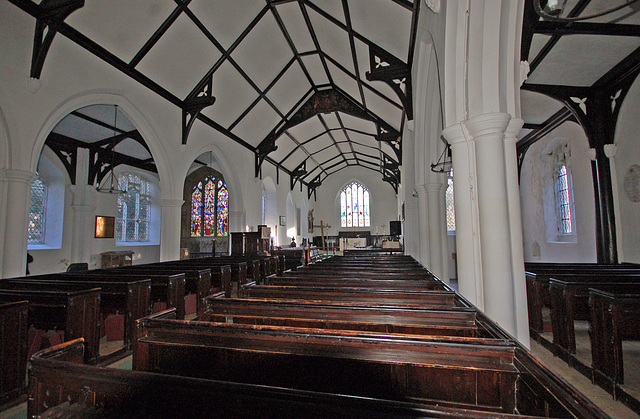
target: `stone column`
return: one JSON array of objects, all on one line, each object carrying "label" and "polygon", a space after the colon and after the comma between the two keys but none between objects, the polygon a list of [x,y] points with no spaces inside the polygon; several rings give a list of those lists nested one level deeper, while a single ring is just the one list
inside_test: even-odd
[{"label": "stone column", "polygon": [[31,189],[31,185],[37,177],[35,173],[23,170],[13,170],[9,169],[4,171],[4,175],[6,184],[6,204],[4,240],[4,250],[2,268],[2,277],[24,276],[26,272],[26,262],[28,237],[27,228],[29,216],[29,206]]},{"label": "stone column", "polygon": [[431,270],[434,268],[430,265],[429,230],[428,207],[428,203],[427,190],[424,184],[414,186],[418,196],[418,202],[416,214],[418,219],[418,223],[419,253],[419,257],[421,264]]},{"label": "stone column", "polygon": [[92,251],[91,241],[94,236],[94,221],[96,209],[96,191],[93,185],[87,185],[89,162],[89,149],[78,148],[78,153],[76,165],[76,185],[72,187],[73,193],[72,214],[73,212],[72,225],[71,250],[70,260],[72,263],[77,262],[90,262]]},{"label": "stone column", "polygon": [[478,213],[480,222],[480,234],[484,304],[484,312],[508,332],[515,335],[516,330],[511,239],[505,165],[504,134],[511,117],[505,113],[492,113],[476,116],[464,123],[475,143],[475,150],[477,181]]},{"label": "stone column", "polygon": [[473,141],[468,141],[466,129],[463,124],[455,124],[443,130],[443,135],[451,146],[453,171],[457,245],[456,248],[457,256],[458,290],[464,297],[481,310],[484,310],[482,274],[482,267],[480,255],[480,241],[478,227],[478,219],[476,194],[475,165],[475,153]]},{"label": "stone column", "polygon": [[530,343],[526,289],[526,284],[524,272],[524,249],[521,205],[518,178],[518,171],[516,145],[518,135],[522,128],[524,121],[518,118],[512,118],[505,132],[504,146],[505,154],[505,167],[510,231],[511,235],[511,254],[514,285],[514,299],[516,311],[516,332],[515,336],[525,347],[530,347]]},{"label": "stone column", "polygon": [[425,185],[427,197],[428,236],[429,244],[429,269],[436,274],[439,278],[448,283],[449,281],[446,265],[443,257],[446,252],[446,248],[443,248],[443,242],[442,240],[443,234],[446,238],[446,229],[442,229],[445,223],[444,218],[444,185],[441,183],[429,183]]},{"label": "stone column", "polygon": [[161,199],[161,224],[160,247],[160,261],[176,260],[180,258],[181,211],[184,200],[180,199]]}]

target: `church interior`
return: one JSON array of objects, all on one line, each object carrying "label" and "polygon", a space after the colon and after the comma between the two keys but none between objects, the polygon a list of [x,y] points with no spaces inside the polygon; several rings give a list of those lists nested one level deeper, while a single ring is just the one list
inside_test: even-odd
[{"label": "church interior", "polygon": [[[178,400],[173,407],[207,416],[329,416],[414,417],[638,417],[640,413],[640,228],[640,79],[640,0],[150,0],[144,1],[0,0],[0,363],[0,417],[133,417],[161,415],[161,400]],[[126,387],[115,403],[109,381]],[[205,401],[212,393],[227,401]]]}]

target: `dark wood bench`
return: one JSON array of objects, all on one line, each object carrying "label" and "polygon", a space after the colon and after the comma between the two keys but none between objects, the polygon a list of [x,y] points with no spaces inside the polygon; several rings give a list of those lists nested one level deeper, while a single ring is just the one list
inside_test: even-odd
[{"label": "dark wood bench", "polygon": [[624,370],[622,344],[622,340],[640,340],[640,293],[640,284],[633,284],[627,285],[617,284],[613,286],[601,286],[596,289],[589,289],[589,300],[591,323],[590,333],[591,337],[592,366],[595,379],[605,379],[610,385],[614,395],[617,384],[624,384]]},{"label": "dark wood bench", "polygon": [[[81,339],[39,352],[31,360],[31,367],[29,371],[30,395],[28,406],[28,416],[63,417],[85,413],[85,417],[137,418],[142,417],[255,417],[268,418],[299,417],[404,418],[497,418],[514,418],[527,416],[502,414],[468,409],[461,410],[442,406],[426,406],[422,404],[282,388],[162,374],[99,367],[83,364],[83,343]],[[601,412],[587,404],[576,403],[575,412],[586,418],[595,418]]]},{"label": "dark wood bench", "polygon": [[206,308],[201,320],[222,323],[268,325],[328,329],[370,331],[384,333],[473,337],[488,337],[476,323],[476,312],[473,308],[455,307],[423,308],[382,307],[376,308],[346,302],[342,303],[324,301],[257,299],[238,299],[218,298],[212,296],[205,299]]},{"label": "dark wood bench", "polygon": [[150,279],[150,308],[152,308],[154,303],[162,303],[166,304],[166,308],[175,307],[178,318],[184,319],[185,313],[185,273],[181,272],[177,273],[145,272],[133,269],[119,269],[114,271],[113,269],[91,270],[75,273],[70,273],[67,275],[76,275],[83,278],[99,280],[105,278],[113,278],[115,274],[121,280],[130,281]]},{"label": "dark wood bench", "polygon": [[99,356],[100,326],[100,288],[74,287],[66,287],[55,284],[50,285],[42,284],[26,285],[0,289],[0,303],[7,303],[28,300],[28,316],[30,326],[43,330],[59,330],[64,332],[64,340],[68,341],[82,337],[86,340],[87,349],[85,353],[87,361],[96,362]]},{"label": "dark wood bench", "polygon": [[[135,265],[130,267],[118,268],[113,268],[116,272],[123,270],[127,272],[138,271],[144,274],[148,273],[172,275],[183,273],[185,276],[185,297],[193,293],[196,303],[195,310],[199,315],[202,311],[202,299],[207,296],[224,290],[220,281],[220,269],[213,285],[211,268],[181,266],[177,267],[170,264],[144,264],[142,265]],[[185,305],[185,314],[189,314],[186,309],[186,302]]]},{"label": "dark wood bench", "polygon": [[[133,369],[137,370],[212,379],[366,397],[372,397],[505,413],[515,413],[516,381],[519,373],[513,364],[515,346],[510,342],[498,339],[405,336],[344,331],[212,323],[147,318],[137,321],[140,327],[138,340],[134,347]],[[451,382],[456,382],[455,391],[449,386]]]},{"label": "dark wood bench", "polygon": [[232,267],[228,264],[217,264],[198,260],[194,261],[190,260],[181,260],[177,261],[167,261],[153,264],[135,265],[136,268],[143,269],[147,266],[156,266],[165,268],[197,272],[204,269],[208,269],[210,271],[211,279],[210,281],[212,289],[220,288],[228,294],[230,295],[232,287]]},{"label": "dark wood bench", "polygon": [[640,277],[635,278],[630,276],[606,276],[581,274],[580,276],[572,275],[552,277],[549,281],[551,304],[551,317],[553,337],[553,343],[570,354],[576,354],[575,329],[575,320],[590,320],[589,303],[589,289],[603,287],[609,288],[617,286],[640,284]]},{"label": "dark wood bench", "polygon": [[338,286],[351,287],[382,288],[391,289],[440,290],[448,290],[442,282],[433,280],[421,280],[387,279],[357,278],[346,277],[346,278],[316,275],[304,276],[292,276],[286,275],[281,277],[270,277],[267,282],[267,285],[302,286],[331,287],[340,287]]},{"label": "dark wood bench", "polygon": [[80,274],[57,273],[59,274],[38,275],[7,279],[13,282],[34,282],[42,284],[53,284],[53,286],[77,285],[86,288],[100,287],[101,291],[100,304],[101,315],[105,316],[112,314],[122,314],[124,318],[123,345],[124,350],[130,349],[135,335],[135,320],[150,315],[150,301],[151,279],[128,279],[115,276],[103,278],[85,277]]},{"label": "dark wood bench", "polygon": [[584,263],[547,263],[527,262],[525,265],[525,272],[529,319],[529,324],[534,337],[544,332],[544,326],[542,310],[545,306],[550,308],[549,278],[553,276],[566,275],[599,274],[604,275],[617,274],[615,275],[640,274],[640,266],[631,264],[606,264]]},{"label": "dark wood bench", "polygon": [[456,305],[456,293],[452,291],[432,291],[410,290],[377,289],[337,287],[333,288],[325,287],[258,285],[250,283],[241,287],[239,296],[251,298],[278,298],[338,301],[357,301],[375,306],[384,305],[410,306],[431,305]]},{"label": "dark wood bench", "polygon": [[[198,266],[211,268],[213,273],[214,268],[218,267],[229,266],[231,273],[230,282],[228,289],[230,290],[232,286],[231,283],[242,284],[246,283],[248,279],[248,263],[245,261],[236,260],[234,261],[230,260],[225,257],[207,257],[203,258],[199,258],[162,262],[166,264],[172,264],[178,266]],[[259,272],[259,262],[255,260],[256,272]]]},{"label": "dark wood bench", "polygon": [[15,302],[0,302],[0,344],[2,348],[0,352],[0,392],[0,405],[13,401],[24,395],[27,389],[26,385],[28,330],[28,301],[17,301]]}]

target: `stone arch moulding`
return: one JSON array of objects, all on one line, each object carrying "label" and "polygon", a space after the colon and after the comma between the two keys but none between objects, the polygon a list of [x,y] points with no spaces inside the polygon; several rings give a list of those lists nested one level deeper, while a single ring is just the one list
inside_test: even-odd
[{"label": "stone arch moulding", "polygon": [[70,113],[83,107],[102,104],[117,105],[133,125],[138,129],[149,148],[153,159],[158,170],[158,176],[163,197],[170,197],[175,195],[176,189],[173,181],[174,177],[165,151],[160,145],[160,137],[153,126],[143,112],[127,98],[119,94],[104,92],[90,92],[71,97],[53,109],[39,130],[31,152],[29,170],[35,172],[42,149],[49,134],[62,119]]},{"label": "stone arch moulding", "polygon": [[180,199],[182,199],[184,186],[184,181],[193,162],[202,154],[210,152],[214,155],[221,168],[221,172],[224,177],[227,188],[229,192],[229,207],[230,211],[244,211],[244,207],[243,192],[240,180],[236,171],[224,152],[216,146],[211,144],[207,144],[199,148],[191,150],[185,160],[186,164],[180,170],[176,170],[176,174],[179,174],[179,192]]}]

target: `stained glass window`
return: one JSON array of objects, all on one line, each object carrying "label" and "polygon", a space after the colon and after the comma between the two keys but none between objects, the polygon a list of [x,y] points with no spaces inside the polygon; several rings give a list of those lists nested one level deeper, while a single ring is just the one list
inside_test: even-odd
[{"label": "stained glass window", "polygon": [[150,198],[150,185],[148,180],[143,177],[136,174],[128,173],[122,173],[118,179],[119,186],[127,192],[118,195],[117,208],[116,235],[116,240],[120,241],[139,242],[145,242],[149,240],[148,235],[148,229],[151,203]]},{"label": "stained glass window", "polygon": [[30,207],[28,227],[28,243],[44,243],[46,200],[47,191],[46,184],[40,179],[36,179],[31,186],[31,192]]},{"label": "stained glass window", "polygon": [[228,193],[225,185],[220,181],[218,183],[219,187],[218,194],[218,225],[217,234],[221,236],[226,236],[228,233]]},{"label": "stained glass window", "polygon": [[228,205],[229,200],[226,184],[219,175],[210,175],[205,177],[194,186],[191,195],[191,237],[204,236],[224,236],[228,235],[228,218],[229,214]]},{"label": "stained glass window", "polygon": [[370,215],[370,194],[367,188],[357,182],[353,182],[345,187],[340,194],[340,202],[341,206],[340,213],[342,227],[369,227],[371,222]]}]

